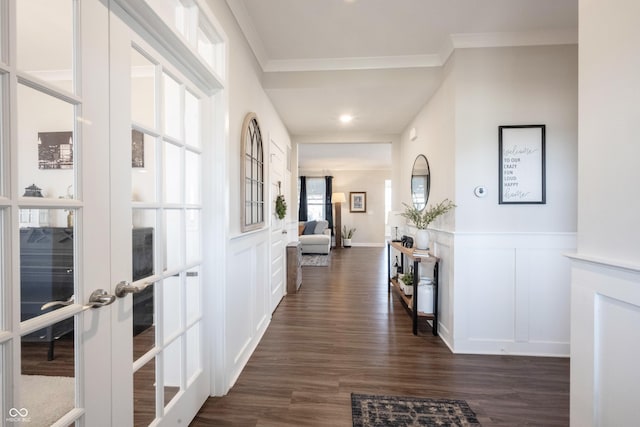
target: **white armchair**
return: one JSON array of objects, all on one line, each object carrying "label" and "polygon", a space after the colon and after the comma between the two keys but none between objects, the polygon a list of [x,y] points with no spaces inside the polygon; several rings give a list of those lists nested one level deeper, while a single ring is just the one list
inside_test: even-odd
[{"label": "white armchair", "polygon": [[331,229],[328,228],[328,222],[324,220],[320,221],[310,221],[305,224],[299,237],[299,240],[301,244],[301,250],[303,254],[308,254],[312,253],[317,254],[327,254],[330,252],[331,242]]}]

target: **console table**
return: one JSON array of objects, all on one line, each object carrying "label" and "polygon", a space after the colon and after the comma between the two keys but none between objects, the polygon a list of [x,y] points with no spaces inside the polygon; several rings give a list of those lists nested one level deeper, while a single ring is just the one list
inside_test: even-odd
[{"label": "console table", "polygon": [[[388,241],[387,247],[388,287],[389,294],[394,289],[399,296],[402,303],[407,307],[411,314],[413,327],[413,334],[417,336],[417,331],[418,319],[432,320],[432,329],[433,335],[437,336],[438,320],[438,275],[440,258],[430,254],[427,256],[416,255],[413,248],[406,248],[402,246],[400,242],[396,242]],[[433,291],[433,313],[424,313],[418,311],[418,284],[420,279],[419,274],[419,264],[433,263],[433,275],[432,279]],[[401,288],[397,278],[392,277],[391,270],[391,249],[393,248],[400,253],[400,258],[401,266],[404,272],[405,266],[405,259],[413,264],[413,295],[409,296],[405,295]]]}]

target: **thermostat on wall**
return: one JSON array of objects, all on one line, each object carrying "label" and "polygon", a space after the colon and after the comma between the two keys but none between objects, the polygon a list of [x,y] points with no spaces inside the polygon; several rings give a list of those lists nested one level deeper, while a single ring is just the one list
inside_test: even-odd
[{"label": "thermostat on wall", "polygon": [[487,190],[485,186],[478,186],[474,189],[474,193],[476,197],[481,198],[485,197],[487,193]]}]

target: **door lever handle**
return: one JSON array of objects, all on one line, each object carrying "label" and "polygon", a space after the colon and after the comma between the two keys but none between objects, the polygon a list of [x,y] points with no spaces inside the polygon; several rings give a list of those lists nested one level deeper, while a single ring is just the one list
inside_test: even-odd
[{"label": "door lever handle", "polygon": [[90,295],[88,304],[85,305],[86,308],[95,308],[105,306],[110,304],[114,302],[116,298],[115,296],[110,294],[106,291],[102,289],[97,289]]},{"label": "door lever handle", "polygon": [[115,291],[115,295],[119,298],[124,298],[127,294],[131,293],[133,294],[138,293],[144,290],[148,284],[148,283],[141,287],[133,285],[126,281],[120,281],[116,286]]},{"label": "door lever handle", "polygon": [[74,295],[72,295],[68,300],[64,301],[51,301],[46,303],[41,306],[40,310],[43,311],[53,307],[60,306],[68,306],[74,303]]}]

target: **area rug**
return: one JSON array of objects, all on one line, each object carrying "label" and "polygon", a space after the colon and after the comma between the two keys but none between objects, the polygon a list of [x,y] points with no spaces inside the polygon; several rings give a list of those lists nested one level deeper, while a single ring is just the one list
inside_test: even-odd
[{"label": "area rug", "polygon": [[329,265],[330,255],[310,254],[302,254],[302,266],[320,266],[325,267]]},{"label": "area rug", "polygon": [[412,397],[366,395],[358,394],[352,394],[352,418],[354,427],[362,427],[423,426],[480,426],[475,414],[464,400],[435,399]]}]

